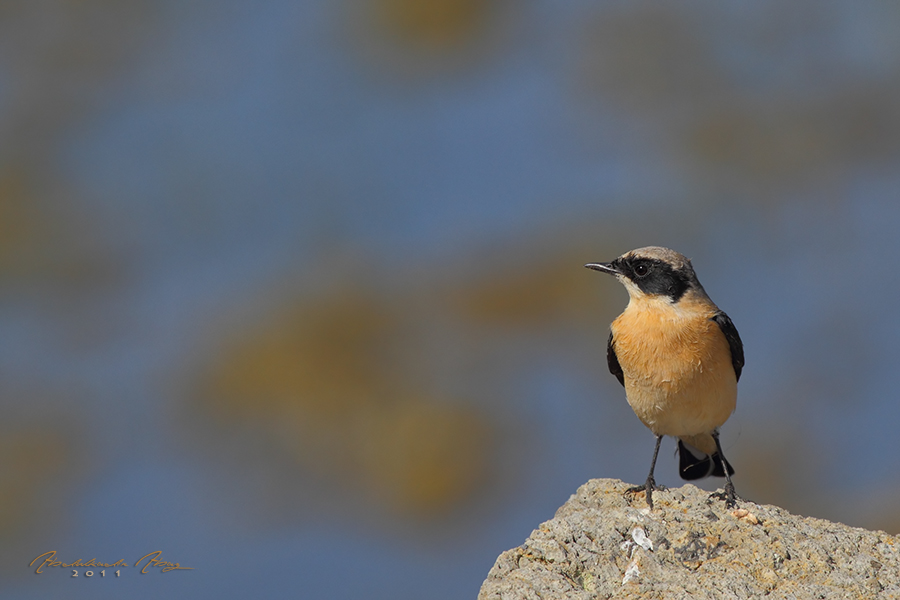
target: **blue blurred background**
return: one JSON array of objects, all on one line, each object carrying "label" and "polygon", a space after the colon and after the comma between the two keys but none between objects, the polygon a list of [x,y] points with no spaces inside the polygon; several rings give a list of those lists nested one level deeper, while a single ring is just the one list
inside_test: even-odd
[{"label": "blue blurred background", "polygon": [[[14,0],[0,4],[0,464],[0,594],[5,598],[473,598],[499,552],[519,544],[589,477],[644,481],[653,443],[604,364],[608,325],[627,303],[621,285],[581,267],[647,244],[670,246],[690,256],[708,292],[738,325],[747,355],[737,408],[722,435],[742,496],[809,515],[900,533],[898,422],[900,162],[900,6],[890,2],[624,2],[476,0],[324,0],[248,2]],[[150,551],[195,570],[71,578],[69,569],[51,568],[38,576],[28,562],[51,549],[63,560],[135,561]],[[678,486],[673,442],[665,442],[657,481]]]}]

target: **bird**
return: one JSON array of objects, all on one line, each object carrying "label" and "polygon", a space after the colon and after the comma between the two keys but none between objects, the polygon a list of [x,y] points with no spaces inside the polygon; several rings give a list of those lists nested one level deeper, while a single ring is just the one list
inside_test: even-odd
[{"label": "bird", "polygon": [[665,490],[654,479],[656,459],[664,436],[676,437],[679,455],[679,475],[686,480],[695,480],[712,475],[726,478],[724,491],[710,495],[725,501],[726,508],[735,508],[738,499],[731,477],[735,471],[725,457],[719,439],[719,429],[736,409],[737,387],[744,364],[743,343],[733,322],[709,297],[700,283],[689,259],[673,250],[655,245],[632,250],[607,263],[587,263],[585,267],[614,276],[627,289],[629,301],[625,309],[611,324],[607,347],[608,369],[625,388],[627,401],[639,419],[657,437],[647,482],[628,489],[630,493],[645,491],[646,502],[652,511],[654,490]]}]

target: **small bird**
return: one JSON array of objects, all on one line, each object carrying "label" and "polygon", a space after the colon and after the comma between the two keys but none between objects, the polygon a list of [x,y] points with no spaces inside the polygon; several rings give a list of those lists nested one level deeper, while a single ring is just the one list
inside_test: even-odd
[{"label": "small bird", "polygon": [[627,492],[645,491],[647,504],[653,508],[652,491],[666,489],[654,482],[654,469],[662,438],[667,435],[677,437],[680,462],[679,475],[686,480],[696,480],[710,475],[726,477],[725,491],[712,495],[724,500],[728,508],[735,507],[737,498],[731,478],[734,471],[722,452],[718,431],[735,409],[738,383],[744,364],[743,343],[731,319],[713,303],[698,280],[690,261],[680,253],[661,247],[645,247],[628,252],[608,263],[588,263],[585,267],[615,276],[625,287],[629,295],[629,304],[611,325],[607,349],[608,369],[625,388],[627,401],[638,417],[657,437],[649,474],[645,484],[631,488]]}]

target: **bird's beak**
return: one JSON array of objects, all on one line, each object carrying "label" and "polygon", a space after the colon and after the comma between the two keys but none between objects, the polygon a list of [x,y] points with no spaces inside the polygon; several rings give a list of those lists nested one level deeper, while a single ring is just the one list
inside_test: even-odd
[{"label": "bird's beak", "polygon": [[621,272],[611,266],[611,263],[590,263],[583,265],[587,268],[602,272],[613,275],[621,275]]}]

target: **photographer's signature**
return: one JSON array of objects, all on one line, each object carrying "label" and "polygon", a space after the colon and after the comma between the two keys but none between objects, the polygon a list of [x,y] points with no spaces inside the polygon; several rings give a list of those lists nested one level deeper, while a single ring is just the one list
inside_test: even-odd
[{"label": "photographer's signature", "polygon": [[85,576],[93,576],[94,570],[101,569],[101,576],[105,576],[105,569],[117,569],[116,576],[120,575],[121,568],[140,568],[140,573],[147,574],[149,569],[161,569],[162,573],[178,570],[193,570],[193,567],[183,567],[177,562],[172,562],[162,559],[162,551],[156,551],[146,554],[130,565],[123,559],[113,562],[103,562],[95,558],[85,561],[79,558],[72,562],[67,562],[56,559],[57,551],[53,550],[40,555],[30,562],[30,567],[36,566],[35,574],[45,573],[44,568],[59,568],[70,569],[74,571],[73,577],[77,577],[79,569],[83,570]]}]

